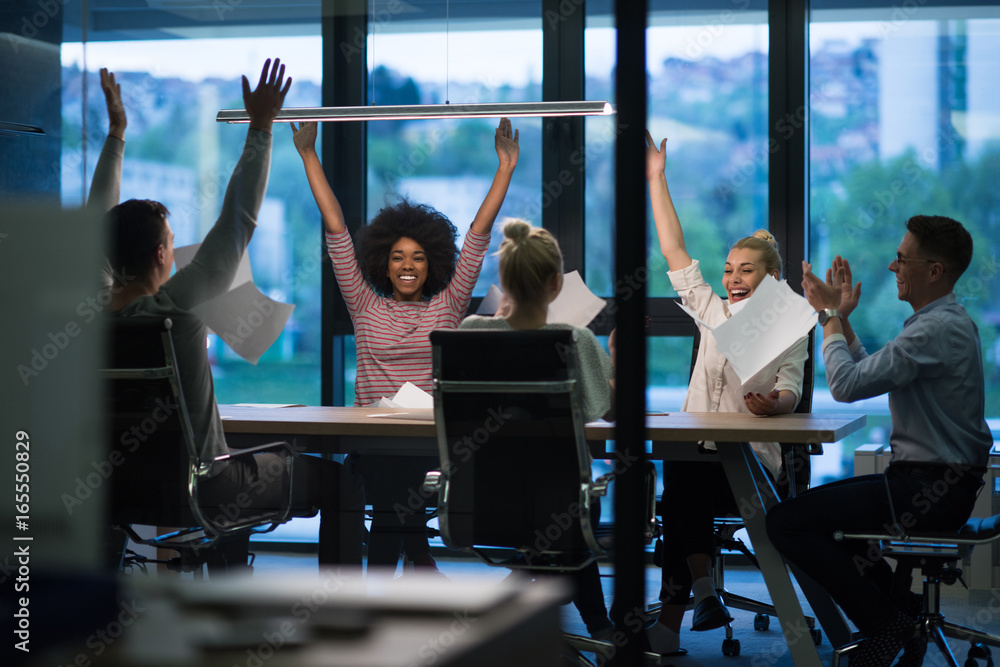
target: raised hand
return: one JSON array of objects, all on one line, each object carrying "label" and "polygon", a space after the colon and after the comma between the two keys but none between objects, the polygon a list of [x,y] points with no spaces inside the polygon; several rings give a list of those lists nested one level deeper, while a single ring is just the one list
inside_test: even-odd
[{"label": "raised hand", "polygon": [[114,73],[109,72],[107,68],[101,68],[100,73],[101,86],[105,97],[109,121],[109,135],[124,141],[124,135],[127,124],[127,118],[121,98],[120,84],[116,83]]},{"label": "raised hand", "polygon": [[310,153],[315,153],[315,144],[317,136],[317,122],[301,122],[296,129],[295,123],[289,123],[293,134],[293,141],[296,148],[300,155],[304,155]]},{"label": "raised hand", "polygon": [[848,261],[837,255],[833,261],[832,266],[827,272],[826,283],[831,286],[838,286],[840,290],[840,301],[839,310],[844,318],[848,317],[858,305],[861,294],[861,281],[852,286],[852,273]]},{"label": "raised hand", "polygon": [[803,260],[802,264],[803,272],[802,286],[806,299],[814,309],[818,311],[828,308],[839,309],[841,304],[842,284],[844,276],[842,272],[832,272],[830,276],[830,282],[826,283],[813,273],[811,265]]},{"label": "raised hand", "polygon": [[244,104],[250,118],[250,127],[254,129],[270,131],[274,119],[281,108],[292,81],[290,77],[285,82],[284,77],[285,66],[280,63],[280,59],[275,59],[272,68],[271,59],[267,59],[263,67],[256,90],[251,91],[249,82],[246,76],[242,76],[242,83]]},{"label": "raised hand", "polygon": [[665,165],[665,149],[668,138],[664,138],[660,144],[659,150],[649,131],[645,130],[646,144],[646,176],[647,180],[654,180],[664,175]]},{"label": "raised hand", "polygon": [[516,167],[519,155],[518,130],[512,130],[512,125],[509,119],[505,117],[500,120],[495,135],[495,145],[500,164],[500,168],[512,170]]}]

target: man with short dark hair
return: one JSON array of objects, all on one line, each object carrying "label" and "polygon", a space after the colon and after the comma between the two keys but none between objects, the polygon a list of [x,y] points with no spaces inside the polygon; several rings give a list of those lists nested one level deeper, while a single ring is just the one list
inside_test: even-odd
[{"label": "man with short dark hair", "polygon": [[823,349],[829,387],[834,398],[844,403],[888,393],[892,424],[890,464],[885,474],[850,478],[815,488],[776,506],[767,516],[767,530],[777,550],[823,586],[867,639],[851,666],[888,665],[905,646],[899,665],[920,665],[927,646],[921,635],[914,635],[921,598],[907,590],[893,590],[893,573],[888,563],[861,541],[834,541],[834,531],[862,532],[881,531],[893,525],[890,497],[899,523],[912,530],[958,530],[970,516],[981,485],[993,437],[985,420],[985,392],[980,340],[976,326],[953,294],[955,284],[972,260],[973,238],[959,222],[942,216],[914,216],[888,269],[896,274],[898,298],[914,307],[900,334],[879,351],[868,356],[847,320],[860,298],[860,283],[853,285],[849,263],[838,256],[822,282],[804,261],[803,289],[810,304],[819,311],[824,333]]},{"label": "man with short dark hair", "polygon": [[[167,219],[168,209],[157,201],[132,199],[118,205],[126,119],[119,86],[107,69],[100,72],[109,114],[110,130],[95,172],[89,205],[106,209],[110,240],[105,274],[112,294],[108,309],[114,317],[147,316],[171,317],[174,324],[172,332],[181,371],[181,383],[201,459],[215,462],[200,487],[202,504],[209,508],[283,508],[289,489],[281,489],[286,470],[283,457],[272,453],[223,457],[233,452],[227,446],[214,395],[214,385],[206,348],[207,327],[191,310],[228,290],[255,228],[257,216],[266,190],[271,154],[271,127],[292,81],[284,79],[284,65],[268,60],[264,65],[256,90],[251,91],[247,77],[242,78],[244,101],[250,120],[246,143],[227,187],[220,216],[190,263],[170,276],[174,258],[174,234]],[[321,509],[319,564],[360,564],[363,527],[363,493],[359,475],[349,473],[338,463],[309,456],[298,456],[295,463],[295,510]]]}]

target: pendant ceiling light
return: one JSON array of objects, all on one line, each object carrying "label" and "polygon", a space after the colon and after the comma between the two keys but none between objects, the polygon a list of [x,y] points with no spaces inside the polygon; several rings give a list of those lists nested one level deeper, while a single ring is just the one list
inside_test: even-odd
[{"label": "pendant ceiling light", "polygon": [[21,135],[45,135],[45,132],[40,127],[16,123],[4,121],[0,121],[0,134]]},{"label": "pendant ceiling light", "polygon": [[[457,118],[538,117],[612,115],[614,110],[610,103],[603,101],[571,101],[476,104],[452,104],[448,101],[450,82],[449,66],[450,34],[450,0],[446,0],[446,49],[445,68],[446,104],[416,105],[388,105],[378,106],[374,104],[374,76],[371,85],[371,97],[373,104],[369,106],[338,107],[289,108],[280,110],[273,122],[303,122],[407,120]],[[243,109],[225,109],[218,112],[216,121],[231,123],[249,123],[249,114]],[[375,44],[373,37],[372,54],[374,59]],[[376,67],[373,61],[371,71],[375,71]],[[374,0],[371,12],[374,16]]]},{"label": "pendant ceiling light", "polygon": [[[300,122],[403,120],[451,118],[483,118],[506,117],[611,115],[615,112],[607,101],[562,101],[486,104],[456,104],[336,107],[293,108],[281,109],[273,122]],[[231,123],[249,123],[249,115],[244,109],[227,109],[218,111],[217,121]]]}]

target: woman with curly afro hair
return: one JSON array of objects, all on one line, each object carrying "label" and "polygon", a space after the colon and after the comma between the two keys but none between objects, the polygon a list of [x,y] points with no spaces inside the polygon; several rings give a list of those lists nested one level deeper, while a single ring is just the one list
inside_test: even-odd
[{"label": "woman with curly afro hair", "polygon": [[[354,325],[357,353],[355,406],[365,406],[396,393],[406,381],[431,392],[432,364],[429,332],[441,328],[456,328],[466,312],[488,248],[491,230],[505,197],[519,156],[518,133],[504,117],[495,131],[495,148],[500,163],[490,188],[471,225],[460,253],[456,247],[457,228],[442,214],[430,207],[405,201],[383,208],[359,233],[355,250],[340,206],[326,178],[315,149],[316,123],[292,125],[295,146],[302,158],[309,184],[322,216],[328,252],[334,272]],[[401,550],[417,565],[435,566],[427,545],[424,508],[411,508],[406,491],[419,486],[426,470],[439,464],[435,457],[355,457],[354,463],[366,479],[366,493],[375,510],[368,552],[368,565],[396,565]],[[400,506],[408,510],[398,513],[392,508]]]}]

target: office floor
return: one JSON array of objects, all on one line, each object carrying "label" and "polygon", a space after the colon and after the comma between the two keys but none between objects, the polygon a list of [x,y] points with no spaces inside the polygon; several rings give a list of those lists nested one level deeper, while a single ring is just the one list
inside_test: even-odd
[{"label": "office floor", "polygon": [[[690,651],[686,657],[673,659],[670,664],[680,667],[711,667],[715,665],[730,667],[794,667],[785,642],[774,619],[768,631],[760,632],[753,630],[753,614],[735,610],[733,627],[734,635],[741,643],[741,655],[732,657],[723,656],[720,645],[725,637],[725,629],[700,633],[690,632],[690,611],[685,618],[685,628],[682,632],[682,645]],[[1000,635],[1000,590],[967,592],[961,585],[943,587],[942,610],[948,620]],[[315,554],[284,553],[269,551],[259,551],[254,566],[254,577],[291,571],[316,568]],[[768,600],[766,589],[758,572],[750,568],[728,567],[726,573],[727,588],[732,592],[756,599]],[[472,575],[502,579],[506,574],[506,570],[488,567],[478,562],[466,559],[438,557],[439,569],[446,575]],[[585,634],[583,623],[571,604],[563,607],[564,630],[578,634]],[[660,570],[650,566],[647,571],[646,584],[647,597],[651,600],[655,598],[659,588]],[[924,664],[929,667],[947,664],[935,648],[929,648]],[[960,665],[965,663],[968,644],[949,640]],[[832,648],[824,636],[818,652],[824,664],[830,664]],[[613,584],[611,577],[603,577],[607,603],[610,607]],[[602,573],[611,574],[611,568],[602,566]],[[1000,649],[993,649],[994,658],[1000,658]],[[808,605],[804,604],[804,610],[809,613]],[[985,667],[985,660],[978,663]]]}]

